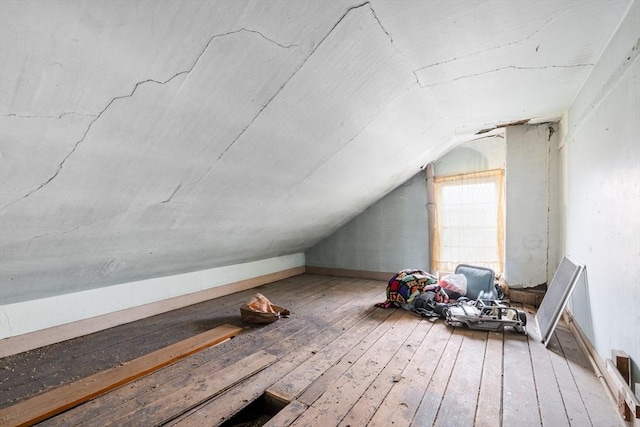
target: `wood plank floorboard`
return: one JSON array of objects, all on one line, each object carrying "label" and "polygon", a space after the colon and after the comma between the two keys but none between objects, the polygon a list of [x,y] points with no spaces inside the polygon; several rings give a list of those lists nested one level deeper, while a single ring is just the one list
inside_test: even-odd
[{"label": "wood plank floorboard", "polygon": [[562,326],[557,328],[555,333],[574,381],[590,423],[594,425],[606,427],[617,425],[615,421],[617,415],[608,401],[599,388],[600,381],[597,377],[593,375],[593,371],[587,358],[580,348],[574,337],[566,326]]},{"label": "wood plank floorboard", "polygon": [[356,361],[375,343],[390,330],[391,330],[404,313],[401,311],[392,311],[390,316],[383,322],[378,325],[367,335],[353,342],[350,350],[306,389],[298,398],[298,400],[310,406],[315,401],[350,369],[352,364]]},{"label": "wood plank floorboard", "polygon": [[[349,330],[345,329],[350,324],[338,318],[336,334],[332,334],[335,338],[317,350],[313,350],[313,355],[306,361],[298,366],[288,374],[270,387],[266,392],[276,398],[285,401],[291,401],[299,396],[313,382],[339,361],[353,347],[353,343],[358,341],[368,334],[382,321],[386,320],[393,313],[379,310],[375,310],[371,317],[375,322],[360,322]],[[338,336],[341,330],[345,332]]]},{"label": "wood plank floorboard", "polygon": [[100,420],[97,425],[113,425],[117,426],[128,425],[136,426],[151,425],[159,425],[174,418],[208,400],[243,380],[252,376],[275,362],[278,358],[263,351],[259,351],[250,356],[239,360],[222,371],[205,372],[187,377],[188,381],[183,384],[175,384],[168,393],[164,393],[153,400],[127,413],[112,414],[108,420]]},{"label": "wood plank floorboard", "polygon": [[556,332],[550,337],[548,346],[553,369],[559,384],[561,384],[560,390],[562,399],[570,425],[591,425],[587,410],[585,406],[574,379],[569,365],[563,354],[560,344],[557,337],[557,331],[558,327],[556,327]]},{"label": "wood plank floorboard", "polygon": [[462,343],[459,349],[451,376],[438,413],[437,425],[473,425],[478,401],[478,393],[480,388],[487,336],[487,332],[481,331],[466,330]]},{"label": "wood plank floorboard", "polygon": [[[17,400],[51,387],[51,381],[46,377],[54,372],[64,377],[57,385],[118,365],[134,358],[220,325],[227,320],[236,325],[245,326],[239,320],[238,309],[221,310],[215,304],[219,299],[194,305],[182,310],[177,310],[133,323],[135,327],[128,324],[113,328],[91,335],[4,359],[12,369],[12,376],[0,384],[0,391],[3,396],[13,395]],[[150,346],[140,345],[144,342],[153,343],[159,324],[163,330],[162,334],[171,339],[158,339],[159,343]],[[25,384],[21,371],[34,373],[29,383]],[[256,291],[242,291],[245,300]],[[100,353],[104,363],[98,363],[95,353]],[[111,346],[102,348],[101,343],[109,340]],[[324,287],[320,283],[315,291],[321,292]],[[41,353],[46,355],[44,364],[40,357]],[[137,340],[132,341],[132,336],[138,336]],[[92,338],[95,338],[96,344],[92,345]],[[295,284],[289,284],[292,291]]]},{"label": "wood plank floorboard", "polygon": [[[441,403],[444,397],[456,360],[464,335],[467,331],[460,328],[455,328],[449,338],[438,360],[436,369],[422,397],[420,405],[415,415],[413,425],[420,426],[431,426],[435,425]],[[440,320],[438,327],[445,327]],[[444,417],[440,417],[442,422]]]},{"label": "wood plank floorboard", "polygon": [[514,332],[504,331],[504,349],[503,362],[504,366],[503,383],[503,415],[502,426],[507,427],[540,426],[541,424],[538,396],[531,360],[528,337]]},{"label": "wood plank floorboard", "polygon": [[[210,403],[179,418],[170,424],[184,426],[217,425],[224,421],[262,394],[267,389],[283,377],[317,353],[337,337],[354,329],[362,332],[374,327],[380,327],[393,312],[381,310],[373,310],[361,301],[353,301],[347,304],[360,307],[357,311],[369,313],[356,322],[347,321],[344,316],[344,311],[342,307],[337,308],[333,314],[337,319],[331,327],[327,328],[310,342],[307,336],[300,334],[296,337],[286,338],[290,342],[284,347],[292,349],[277,362],[241,385],[230,390]],[[312,327],[317,327],[318,322],[314,322]],[[402,315],[396,313],[396,317]]]},{"label": "wood plank floorboard", "polygon": [[570,425],[562,397],[559,383],[555,373],[549,352],[540,342],[540,336],[535,326],[535,311],[530,307],[525,307],[528,325],[530,325],[527,329],[530,345],[529,347],[530,351],[533,370],[537,390],[543,390],[545,391],[537,394],[541,420],[543,425],[551,425],[562,427]]},{"label": "wood plank floorboard", "polygon": [[353,361],[349,369],[334,382],[313,402],[309,402],[309,396],[301,396],[300,400],[304,403],[311,404],[308,410],[291,425],[296,426],[321,425],[329,426],[338,424],[349,410],[398,351],[410,335],[421,323],[412,313],[405,312],[387,332],[376,340],[358,359]]},{"label": "wood plank floorboard", "polygon": [[[16,400],[23,399],[27,396],[53,388],[79,378],[119,365],[132,359],[175,343],[224,323],[232,323],[239,325],[237,313],[240,305],[263,288],[258,288],[190,306],[188,310],[176,310],[50,346],[6,358],[8,365],[12,367],[11,377],[0,382],[0,394],[4,395],[9,387]],[[301,284],[290,278],[279,282],[280,285],[268,293],[273,293],[275,298],[293,293]],[[310,294],[321,292],[325,289],[324,283],[334,282],[334,278],[318,276],[308,282]],[[239,301],[235,306],[224,305],[230,300]],[[0,408],[11,402],[1,401]],[[118,342],[118,346],[114,346],[113,342]]]},{"label": "wood plank floorboard", "polygon": [[[209,417],[221,420],[227,419],[243,407],[256,398],[253,390],[257,390],[260,394],[310,358],[316,355],[339,337],[342,338],[345,334],[354,335],[366,334],[369,330],[382,324],[393,313],[381,310],[374,310],[361,304],[360,309],[364,315],[349,319],[344,319],[342,306],[333,313],[333,324],[328,327],[319,326],[317,321],[303,334],[287,338],[285,345],[280,347],[290,349],[277,364],[267,369],[248,382],[222,396],[211,404],[199,409],[192,418],[181,421],[181,425],[198,425],[201,421],[210,424]],[[310,342],[306,333],[315,334],[316,338]],[[225,408],[224,414],[219,408]],[[320,329],[324,329],[320,334]]]},{"label": "wood plank floorboard", "polygon": [[295,400],[294,400],[272,418],[263,425],[263,427],[277,427],[288,426],[304,412],[309,406]]},{"label": "wood plank floorboard", "polygon": [[[285,407],[265,425],[274,426],[485,426],[623,426],[614,404],[573,336],[562,323],[556,329],[547,348],[538,341],[533,307],[523,307],[528,314],[527,336],[509,329],[502,332],[487,332],[448,326],[440,319],[426,318],[400,309],[380,309],[373,305],[384,300],[386,282],[309,274],[303,274],[137,321],[0,360],[0,408],[110,368],[226,323],[243,327],[242,334],[38,424],[42,426],[98,426],[115,425],[216,426],[224,423],[258,399],[277,400]],[[274,304],[290,309],[292,316],[267,325],[247,325],[240,320],[239,307],[258,291]]]},{"label": "wood plank floorboard", "polygon": [[[272,355],[282,355],[282,350],[287,348],[287,342],[296,339],[302,344],[308,343],[308,335],[304,334],[305,330],[311,335],[320,333],[325,326],[324,322],[289,322],[289,319],[283,319],[257,330],[251,330],[234,339],[234,345],[231,351],[227,353],[209,355],[205,352],[182,363],[157,373],[151,378],[146,378],[139,381],[139,386],[122,389],[93,401],[91,405],[67,413],[59,420],[51,420],[60,425],[86,423],[83,425],[103,425],[113,418],[113,413],[129,412],[148,404],[161,397],[166,392],[163,390],[179,387],[188,387],[188,380],[203,371],[217,371],[225,369],[231,363],[262,349],[267,349]],[[339,312],[343,305],[349,304],[349,300],[341,296],[341,289],[337,289],[330,297],[323,300],[312,294],[300,298],[300,303],[304,304],[306,315],[318,314],[320,319],[329,317],[334,312]],[[353,315],[347,321],[354,321],[359,318]],[[215,352],[219,347],[215,347],[207,351]],[[380,290],[374,289],[369,291],[377,294]],[[338,314],[333,315],[335,319],[342,318]],[[330,311],[325,307],[333,305]],[[340,286],[340,282],[333,285]],[[374,311],[370,307],[369,312]]]},{"label": "wood plank floorboard", "polygon": [[226,340],[242,332],[242,328],[230,325],[223,325],[209,331],[133,360],[125,365],[99,372],[76,382],[70,383],[0,410],[0,422],[19,425],[30,424],[47,419],[95,398],[143,376],[159,370],[188,356]]},{"label": "wood plank floorboard", "polygon": [[[423,383],[428,380],[425,368],[428,369],[429,351],[433,352],[433,331],[443,331],[442,327],[430,329],[433,323],[425,319],[412,333],[405,343],[398,351],[358,400],[349,410],[339,425],[355,427],[368,425],[374,414],[393,413],[397,407],[392,403],[401,404],[401,398],[395,399],[391,395],[391,390],[400,382],[404,387],[419,381]],[[407,360],[413,362],[411,367],[407,365]]]},{"label": "wood plank floorboard", "polygon": [[502,402],[500,390],[502,390],[503,355],[503,332],[488,332],[485,350],[480,387],[474,425],[478,427],[491,427],[500,425],[502,409]]},{"label": "wood plank floorboard", "polygon": [[[434,358],[439,356],[450,335],[450,331],[440,327],[425,319],[414,331],[411,337],[416,343],[410,341],[397,352],[385,369],[393,366],[393,370],[384,375],[384,370],[347,414],[340,424],[345,426],[354,424],[363,425],[370,423],[376,425],[409,425],[412,420],[421,400],[423,392],[429,382],[437,364]],[[376,406],[371,406],[371,400],[362,413],[358,413],[358,403],[365,402],[364,398],[371,398],[372,394],[377,396],[375,400]],[[410,351],[411,346],[417,347],[410,356],[404,355]],[[394,367],[394,361],[398,366]]]}]

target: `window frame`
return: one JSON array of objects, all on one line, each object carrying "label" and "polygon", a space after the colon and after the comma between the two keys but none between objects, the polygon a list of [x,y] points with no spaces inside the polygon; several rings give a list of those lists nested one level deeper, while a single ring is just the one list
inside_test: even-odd
[{"label": "window frame", "polygon": [[[433,203],[430,212],[434,217],[429,226],[430,230],[430,251],[431,255],[430,266],[432,272],[454,272],[456,264],[465,263],[492,268],[497,274],[501,274],[504,268],[505,228],[504,178],[505,174],[504,169],[495,169],[486,171],[444,176],[433,176]],[[479,183],[493,182],[496,186],[496,245],[498,260],[490,263],[482,262],[475,262],[475,260],[443,260],[441,255],[442,239],[441,230],[442,202],[440,198],[442,185],[461,185]]]}]

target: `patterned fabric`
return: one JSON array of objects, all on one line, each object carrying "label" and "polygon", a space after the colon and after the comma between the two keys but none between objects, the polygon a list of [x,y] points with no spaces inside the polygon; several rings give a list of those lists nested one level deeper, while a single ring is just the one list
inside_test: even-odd
[{"label": "patterned fabric", "polygon": [[416,269],[403,269],[389,280],[386,292],[387,300],[383,303],[375,304],[379,307],[388,308],[392,306],[399,307],[412,303],[415,297],[421,294],[426,286],[435,284],[437,280],[434,276],[422,270]]}]

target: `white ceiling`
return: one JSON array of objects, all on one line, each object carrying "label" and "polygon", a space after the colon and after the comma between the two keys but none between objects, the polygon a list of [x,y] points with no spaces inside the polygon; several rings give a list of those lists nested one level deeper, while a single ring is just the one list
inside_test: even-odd
[{"label": "white ceiling", "polygon": [[556,118],[566,111],[629,7],[631,0],[582,1],[274,1],[24,1],[2,0],[0,10],[0,303],[9,303],[114,284],[304,251],[419,171],[428,162],[479,131],[512,121]]}]

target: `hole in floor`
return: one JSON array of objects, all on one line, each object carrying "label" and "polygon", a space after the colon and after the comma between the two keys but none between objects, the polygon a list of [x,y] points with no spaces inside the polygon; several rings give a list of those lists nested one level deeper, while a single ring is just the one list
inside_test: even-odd
[{"label": "hole in floor", "polygon": [[252,402],[247,406],[231,418],[223,423],[220,427],[258,427],[264,425],[289,403],[274,398],[267,393],[263,393],[259,398]]}]

